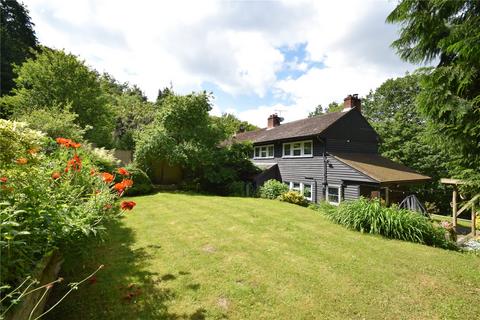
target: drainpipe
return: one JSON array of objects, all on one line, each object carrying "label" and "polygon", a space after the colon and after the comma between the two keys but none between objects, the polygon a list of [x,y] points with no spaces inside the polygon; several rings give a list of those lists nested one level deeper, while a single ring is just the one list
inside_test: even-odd
[{"label": "drainpipe", "polygon": [[324,168],[323,177],[323,197],[326,197],[326,193],[328,182],[327,183],[328,173],[328,168],[327,149],[327,142],[326,138],[322,138],[319,136],[317,136],[317,139],[321,142],[323,143],[323,155],[322,153],[323,159]]}]

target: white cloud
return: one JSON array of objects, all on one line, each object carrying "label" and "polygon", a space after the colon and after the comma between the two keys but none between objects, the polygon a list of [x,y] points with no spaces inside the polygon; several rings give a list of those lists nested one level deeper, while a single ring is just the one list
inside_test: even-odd
[{"label": "white cloud", "polygon": [[[282,115],[289,121],[304,117],[320,103],[325,106],[332,101],[340,101],[349,93],[365,94],[383,82],[386,78],[401,75],[413,66],[402,63],[388,46],[395,37],[396,27],[383,24],[386,16],[395,4],[377,1],[224,1],[204,1],[94,0],[76,1],[52,0],[26,0],[26,4],[30,11],[39,40],[47,46],[62,48],[79,55],[100,72],[108,71],[118,79],[139,85],[152,100],[156,97],[158,89],[173,84],[174,90],[182,93],[201,89],[202,82],[210,82],[233,96],[252,95],[262,97],[269,92],[276,98],[291,97],[291,104],[271,102],[273,105],[253,105],[247,110],[234,110],[241,118],[263,126],[268,115],[278,109],[284,110]],[[286,61],[279,47],[293,48],[300,43],[306,43],[307,61]],[[282,69],[301,71],[303,75],[295,79],[278,79],[277,72]],[[215,105],[214,112],[218,114],[234,106]],[[310,61],[321,61],[326,68],[309,68]]]}]

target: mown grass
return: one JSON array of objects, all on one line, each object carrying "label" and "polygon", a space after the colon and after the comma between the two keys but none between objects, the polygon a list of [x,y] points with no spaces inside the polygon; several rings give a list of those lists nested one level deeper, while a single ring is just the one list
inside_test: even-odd
[{"label": "mown grass", "polygon": [[[137,207],[119,222],[110,226],[110,235],[106,242],[87,248],[87,254],[71,253],[66,258],[63,274],[67,282],[79,279],[103,263],[106,267],[98,273],[96,282],[84,285],[68,297],[49,315],[50,319],[322,319],[476,319],[480,313],[480,257],[402,241],[392,240],[348,230],[327,220],[324,216],[310,209],[272,200],[162,193],[136,198]],[[65,289],[57,288],[53,297],[59,297]]]}]

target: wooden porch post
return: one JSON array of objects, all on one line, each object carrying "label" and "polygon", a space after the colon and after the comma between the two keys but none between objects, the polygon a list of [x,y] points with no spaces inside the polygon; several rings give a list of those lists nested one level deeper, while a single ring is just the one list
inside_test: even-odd
[{"label": "wooden porch post", "polygon": [[471,219],[471,224],[472,222],[471,228],[473,237],[477,236],[476,235],[476,210],[475,203],[472,204]]},{"label": "wooden porch post", "polygon": [[385,187],[385,200],[386,206],[389,206],[389,187]]},{"label": "wooden porch post", "polygon": [[452,222],[454,230],[456,231],[457,227],[457,213],[458,209],[457,200],[457,188],[454,184],[452,198],[452,208],[453,218]]}]

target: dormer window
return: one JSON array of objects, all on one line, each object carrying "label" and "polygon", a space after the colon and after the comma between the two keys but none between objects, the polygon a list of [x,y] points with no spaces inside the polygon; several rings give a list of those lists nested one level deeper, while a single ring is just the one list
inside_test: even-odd
[{"label": "dormer window", "polygon": [[284,143],[283,146],[283,156],[284,158],[295,157],[309,157],[313,156],[313,145],[312,140],[305,140],[307,141],[303,141]]},{"label": "dormer window", "polygon": [[254,159],[269,159],[274,158],[274,146],[272,143],[271,145],[259,146],[254,147]]}]

